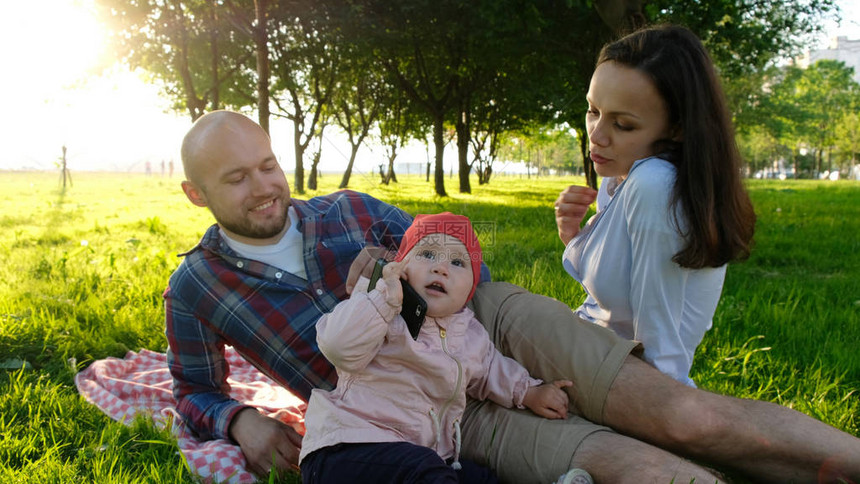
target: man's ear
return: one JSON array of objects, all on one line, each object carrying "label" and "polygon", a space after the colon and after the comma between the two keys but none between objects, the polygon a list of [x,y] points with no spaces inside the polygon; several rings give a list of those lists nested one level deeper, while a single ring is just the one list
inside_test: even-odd
[{"label": "man's ear", "polygon": [[206,200],[204,192],[192,182],[186,180],[181,182],[181,186],[188,199],[195,205],[201,207],[208,207]]},{"label": "man's ear", "polygon": [[680,143],[683,142],[683,130],[680,126],[676,125],[672,129],[670,133],[670,138],[672,141]]}]

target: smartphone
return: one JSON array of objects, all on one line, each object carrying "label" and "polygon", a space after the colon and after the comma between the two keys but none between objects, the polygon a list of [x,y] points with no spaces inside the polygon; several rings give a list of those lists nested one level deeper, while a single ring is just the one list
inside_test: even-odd
[{"label": "smartphone", "polygon": [[[401,278],[400,281],[402,287],[403,297],[401,315],[405,321],[409,332],[413,340],[417,340],[418,334],[426,316],[427,306],[426,302],[409,283]],[[382,274],[382,269],[388,262],[381,258],[376,261],[368,288],[368,292],[374,289],[378,281]]]}]

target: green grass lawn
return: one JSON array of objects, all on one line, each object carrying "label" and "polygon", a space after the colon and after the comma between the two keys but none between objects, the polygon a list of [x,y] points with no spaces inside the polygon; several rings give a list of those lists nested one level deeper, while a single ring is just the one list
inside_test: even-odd
[{"label": "green grass lawn", "polygon": [[[75,173],[74,186],[61,193],[56,173],[0,173],[0,367],[0,482],[176,482],[193,480],[168,432],[156,429],[142,418],[129,427],[114,422],[79,397],[73,383],[74,374],[94,360],[145,348],[164,352],[162,295],[168,276],[180,261],[176,254],[193,246],[213,220],[207,211],[190,205],[179,188],[179,180],[120,174]],[[749,186],[758,215],[755,247],[750,260],[730,266],[713,327],[698,351],[692,374],[701,387],[730,395],[763,399],[790,406],[860,437],[860,350],[860,182],[750,181]],[[381,187],[373,177],[353,176],[353,188],[398,205],[413,214],[447,210],[468,215],[480,230],[487,263],[495,279],[512,282],[575,306],[584,298],[581,288],[560,268],[561,244],[556,235],[551,204],[564,185],[582,182],[576,178],[495,178],[489,186],[473,185],[473,195],[456,194],[456,178],[446,179],[450,198],[437,198],[423,178],[406,178],[396,185]],[[332,192],[341,177],[332,175],[323,177],[321,191],[299,197]],[[282,482],[297,482],[293,475]]]}]

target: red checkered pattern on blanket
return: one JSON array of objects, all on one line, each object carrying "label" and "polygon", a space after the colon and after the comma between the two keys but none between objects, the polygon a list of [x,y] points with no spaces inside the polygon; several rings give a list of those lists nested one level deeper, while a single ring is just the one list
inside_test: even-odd
[{"label": "red checkered pattern on blanket", "polygon": [[[140,353],[130,352],[123,359],[111,358],[97,361],[76,375],[75,380],[78,390],[82,396],[112,418],[123,423],[129,423],[139,414],[151,416],[156,425],[163,426],[172,422],[172,431],[177,438],[179,446],[191,470],[206,482],[251,483],[257,479],[245,468],[245,461],[239,447],[226,440],[198,441],[185,428],[176,414],[172,390],[172,378],[169,373],[165,354],[142,349]],[[231,347],[226,347],[226,354],[231,370],[228,380],[231,386],[231,398],[258,408],[263,413],[294,426],[300,433],[304,434],[303,419],[305,405],[300,399],[273,381],[247,362]]]}]

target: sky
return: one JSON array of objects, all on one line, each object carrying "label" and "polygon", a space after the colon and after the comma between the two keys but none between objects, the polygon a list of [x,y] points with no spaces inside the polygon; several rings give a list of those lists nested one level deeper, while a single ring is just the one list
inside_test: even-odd
[{"label": "sky", "polygon": [[[55,170],[65,145],[68,165],[72,171],[102,170],[124,172],[143,172],[147,161],[158,171],[162,162],[173,160],[179,168],[179,146],[183,135],[190,125],[189,115],[171,113],[168,101],[160,97],[158,89],[138,75],[123,68],[112,68],[97,76],[108,62],[107,49],[101,27],[93,14],[92,0],[43,0],[38,2],[6,1],[0,19],[0,58],[5,63],[0,76],[0,93],[4,93],[5,115],[0,118],[0,170]],[[842,26],[828,25],[828,33],[821,38],[819,47],[826,47],[831,36],[844,35],[853,40],[860,39],[860,3],[856,0],[837,0],[843,12]],[[271,129],[274,150],[286,170],[294,166],[289,124],[273,121]],[[349,147],[331,129],[324,152],[323,170],[343,170]],[[381,149],[372,150],[362,147],[356,167],[359,173],[371,171],[384,158]],[[428,158],[423,146],[414,146],[400,158],[423,162]],[[449,163],[454,161],[454,156],[446,154]]]}]

